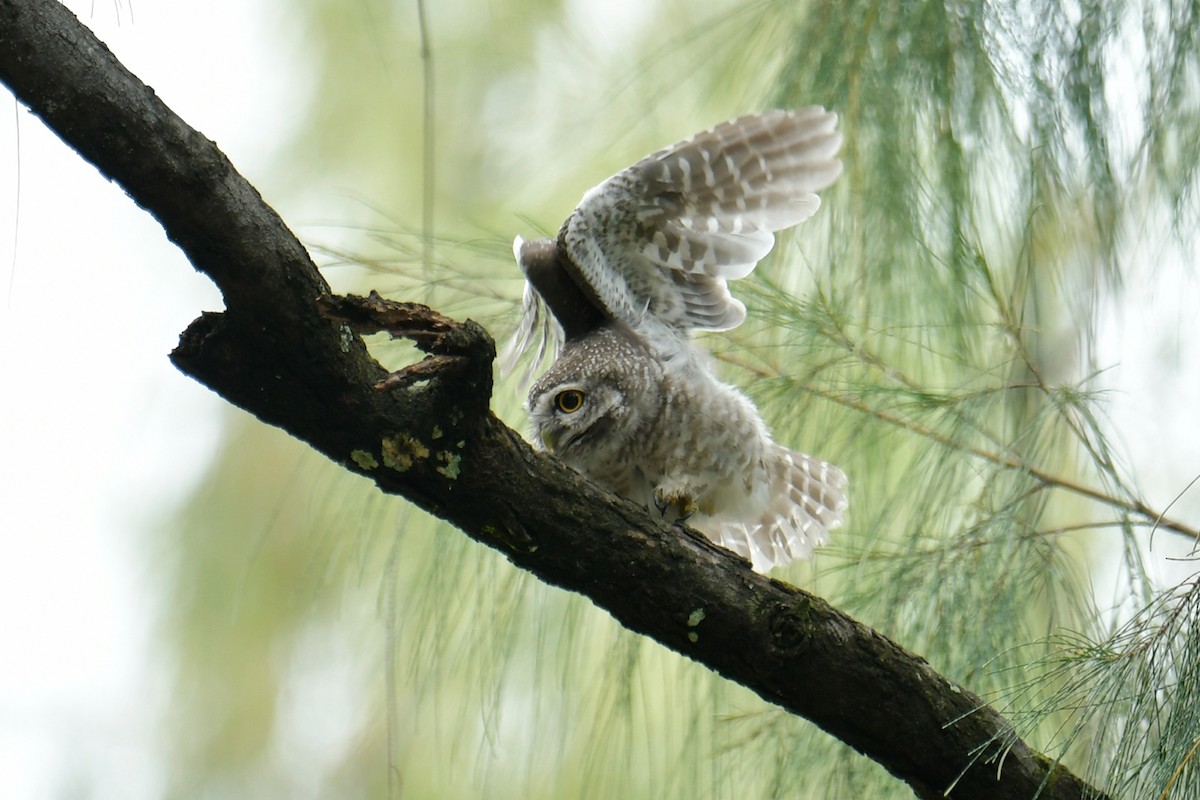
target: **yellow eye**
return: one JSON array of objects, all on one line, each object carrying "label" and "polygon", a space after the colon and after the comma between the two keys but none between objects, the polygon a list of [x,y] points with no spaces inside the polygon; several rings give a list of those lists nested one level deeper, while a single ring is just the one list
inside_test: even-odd
[{"label": "yellow eye", "polygon": [[556,407],[562,412],[568,414],[574,413],[582,407],[584,400],[584,393],[578,390],[565,390],[556,395],[555,400]]}]

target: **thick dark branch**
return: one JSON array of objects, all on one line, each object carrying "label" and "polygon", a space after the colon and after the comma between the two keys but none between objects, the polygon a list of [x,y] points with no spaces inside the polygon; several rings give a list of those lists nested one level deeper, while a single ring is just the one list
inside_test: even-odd
[{"label": "thick dark branch", "polygon": [[[227,312],[204,314],[189,327],[172,357],[176,365],[236,404],[296,436],[336,461],[447,520],[549,582],[586,595],[632,630],[639,631],[817,724],[886,767],[924,797],[988,798],[1082,798],[1091,790],[1066,770],[1053,767],[1016,737],[1007,721],[975,696],[938,675],[927,663],[815,597],[750,571],[747,564],[692,532],[666,526],[629,502],[613,497],[531,449],[489,412],[493,342],[479,326],[447,319],[424,307],[367,299],[323,299],[328,289],[300,244],[215,146],[172,113],[55,0],[0,0],[0,80],[67,142],[161,222],[168,235],[224,292]],[[415,339],[430,357],[391,378],[370,358],[355,330],[384,329]]]}]

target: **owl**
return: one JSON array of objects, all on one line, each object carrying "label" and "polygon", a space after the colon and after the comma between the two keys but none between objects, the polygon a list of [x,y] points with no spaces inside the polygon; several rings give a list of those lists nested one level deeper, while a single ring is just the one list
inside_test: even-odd
[{"label": "owl", "polygon": [[774,233],[804,221],[819,209],[817,191],[830,185],[841,172],[836,114],[812,107],[793,111],[776,110],[731,120],[650,155],[587,192],[554,239],[514,242],[514,254],[527,279],[523,316],[506,357],[510,365],[540,337],[532,364],[541,363],[545,347],[555,348],[556,359],[529,391],[527,406],[536,443],[594,481],[673,520],[684,521],[718,544],[746,557],[759,572],[808,556],[844,518],[847,478],[838,467],[775,442],[751,400],[718,378],[708,355],[690,338],[693,331],[727,331],[743,322],[747,309],[729,293],[727,282],[747,276],[774,245]]}]

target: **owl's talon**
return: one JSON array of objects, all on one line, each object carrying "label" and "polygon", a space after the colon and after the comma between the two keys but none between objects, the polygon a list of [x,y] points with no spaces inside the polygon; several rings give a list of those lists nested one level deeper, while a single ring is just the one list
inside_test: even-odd
[{"label": "owl's talon", "polygon": [[683,522],[693,515],[697,510],[697,503],[695,497],[686,490],[669,491],[660,486],[655,489],[653,495],[653,501],[662,516],[666,517],[668,509],[673,511],[672,522]]}]

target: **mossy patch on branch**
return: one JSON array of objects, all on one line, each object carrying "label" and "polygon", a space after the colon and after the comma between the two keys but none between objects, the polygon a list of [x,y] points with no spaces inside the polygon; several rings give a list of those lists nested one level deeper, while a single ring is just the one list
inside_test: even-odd
[{"label": "mossy patch on branch", "polygon": [[385,465],[394,470],[401,472],[407,471],[417,459],[424,459],[430,455],[430,451],[421,442],[406,434],[399,434],[383,439],[381,446],[381,454]]}]

